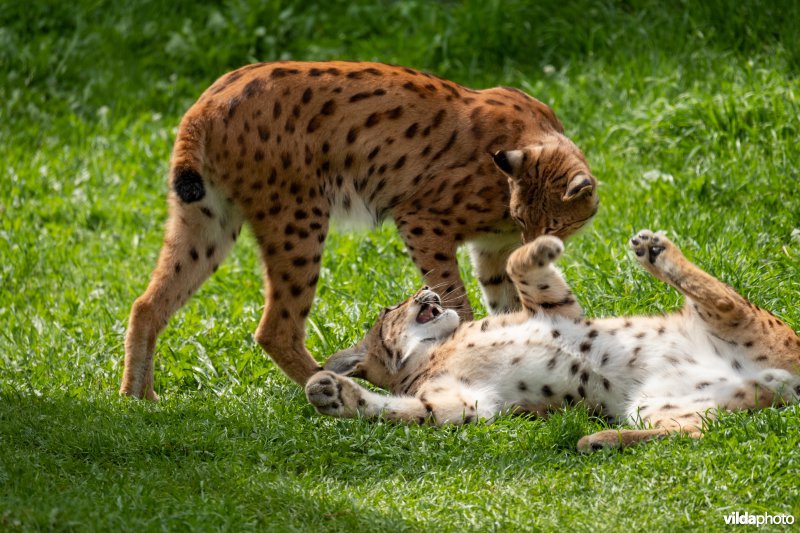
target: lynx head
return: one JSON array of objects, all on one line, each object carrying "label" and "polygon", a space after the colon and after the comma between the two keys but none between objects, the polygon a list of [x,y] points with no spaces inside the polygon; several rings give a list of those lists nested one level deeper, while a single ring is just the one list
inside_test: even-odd
[{"label": "lynx head", "polygon": [[457,313],[451,309],[444,309],[439,295],[427,287],[423,287],[416,294],[395,306],[384,308],[375,323],[364,338],[355,345],[332,355],[324,365],[325,369],[341,374],[363,378],[378,386],[391,389],[399,372],[408,366],[422,362],[414,356],[422,356],[441,340],[449,336],[460,325]]},{"label": "lynx head", "polygon": [[508,177],[510,192],[510,216],[522,227],[523,241],[528,242],[543,234],[554,235],[562,239],[574,233],[594,216],[599,204],[596,188],[596,183],[580,150],[567,137],[555,136],[545,141],[514,150],[500,150],[492,156],[496,165]]}]

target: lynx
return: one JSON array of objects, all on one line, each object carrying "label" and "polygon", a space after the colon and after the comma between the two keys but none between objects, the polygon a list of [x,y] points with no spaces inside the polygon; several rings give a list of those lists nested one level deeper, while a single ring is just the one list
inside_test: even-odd
[{"label": "lynx", "polygon": [[373,63],[314,63],[284,62],[249,65],[224,76],[207,89],[181,120],[172,156],[170,174],[169,213],[164,244],[148,288],[133,304],[125,346],[125,367],[120,393],[157,400],[153,385],[153,361],[157,336],[170,318],[218,267],[234,245],[245,222],[256,236],[265,270],[265,307],[255,338],[289,377],[301,384],[320,368],[304,346],[305,327],[319,279],[321,257],[331,218],[373,224],[392,218],[425,281],[450,298],[464,320],[471,318],[456,260],[456,246],[467,242],[489,306],[495,312],[520,308],[513,287],[503,270],[508,255],[524,241],[542,233],[567,237],[589,220],[597,210],[596,183],[580,150],[564,135],[562,125],[549,107],[516,89],[501,87],[478,91],[409,68]]},{"label": "lynx", "polygon": [[[644,230],[629,241],[639,263],[654,276],[678,289],[687,298],[682,310],[665,316],[587,319],[553,262],[564,250],[560,239],[544,235],[516,250],[508,260],[508,272],[524,308],[519,312],[461,324],[454,311],[442,308],[440,296],[426,287],[400,304],[385,310],[362,342],[329,358],[325,370],[313,376],[306,386],[307,397],[320,413],[343,417],[383,417],[393,420],[440,424],[460,424],[492,419],[503,412],[526,412],[541,415],[565,403],[581,402],[598,414],[627,423],[644,425],[644,429],[605,430],[582,438],[577,445],[581,451],[624,446],[677,432],[694,437],[702,436],[704,419],[712,418],[721,410],[744,410],[797,401],[800,390],[800,338],[778,318],[748,302],[735,291],[689,262],[668,238]],[[345,375],[361,377],[392,392],[390,397],[369,391]]]}]

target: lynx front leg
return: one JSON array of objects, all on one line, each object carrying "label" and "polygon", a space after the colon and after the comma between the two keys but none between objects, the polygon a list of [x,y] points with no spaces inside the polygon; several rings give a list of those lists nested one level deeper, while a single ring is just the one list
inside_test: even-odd
[{"label": "lynx front leg", "polygon": [[560,273],[552,264],[563,253],[563,244],[558,238],[551,236],[540,236],[532,242],[521,247],[510,256],[507,267],[510,278],[514,283],[525,310],[531,313],[543,312],[556,314],[572,318],[579,318],[583,316],[583,312]]},{"label": "lynx front leg", "polygon": [[520,235],[516,234],[508,237],[494,236],[473,241],[469,244],[470,256],[484,296],[484,302],[491,314],[511,313],[520,310],[520,301],[513,284],[506,272],[506,266],[509,255],[521,245]]},{"label": "lynx front leg", "polygon": [[324,242],[328,226],[327,206],[321,203],[317,205],[306,202],[303,208],[295,209],[293,222],[272,220],[257,213],[252,225],[260,246],[265,267],[265,307],[254,338],[285,373],[298,384],[304,385],[310,376],[322,369],[305,348],[305,323],[311,309],[319,276]]},{"label": "lynx front leg", "polygon": [[800,338],[778,318],[750,303],[733,289],[689,262],[672,242],[662,235],[657,235],[647,230],[643,230],[630,240],[630,244],[640,264],[653,275],[677,289],[687,297],[686,309],[701,319],[714,334],[726,341],[746,347],[746,354],[761,366],[781,368],[797,374],[800,370]]},{"label": "lynx front leg", "polygon": [[430,414],[419,400],[413,397],[389,396],[380,395],[365,389],[349,378],[327,371],[321,371],[310,378],[306,385],[306,395],[310,403],[322,414],[343,418],[353,418],[359,416],[363,416],[367,418],[376,418],[383,416],[391,420],[407,422],[425,422]]},{"label": "lynx front leg", "polygon": [[452,378],[445,377],[426,385],[417,396],[389,396],[377,394],[362,387],[349,378],[327,371],[316,373],[306,384],[306,394],[309,401],[320,413],[332,416],[350,418],[360,416],[368,418],[376,418],[380,417],[397,422],[424,423],[429,420],[437,425],[470,423],[482,419],[492,419],[496,413],[491,407],[492,402],[488,401],[477,393],[468,389]]},{"label": "lynx front leg", "polygon": [[472,311],[466,295],[466,290],[460,277],[456,254],[456,241],[446,233],[436,235],[424,221],[414,219],[410,220],[401,218],[396,221],[402,237],[405,242],[412,259],[420,270],[425,283],[440,295],[445,306],[457,311],[462,321],[472,321]]}]

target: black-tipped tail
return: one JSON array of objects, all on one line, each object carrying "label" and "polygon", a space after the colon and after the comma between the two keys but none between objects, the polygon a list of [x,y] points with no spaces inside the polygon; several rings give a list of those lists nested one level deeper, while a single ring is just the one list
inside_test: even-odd
[{"label": "black-tipped tail", "polygon": [[201,175],[193,168],[176,168],[174,173],[173,188],[178,197],[185,203],[191,203],[199,201],[205,196],[205,190]]}]

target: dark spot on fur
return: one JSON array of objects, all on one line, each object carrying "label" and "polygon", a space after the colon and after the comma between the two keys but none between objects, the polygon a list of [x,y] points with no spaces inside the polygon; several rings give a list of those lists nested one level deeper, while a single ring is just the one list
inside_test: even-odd
[{"label": "dark spot on fur", "polygon": [[335,110],[336,106],[334,101],[332,100],[327,100],[323,105],[320,112],[322,114],[328,116],[333,114]]},{"label": "dark spot on fur", "polygon": [[299,73],[299,69],[290,69],[279,67],[274,69],[271,73],[271,78],[275,79],[277,78],[281,78]]},{"label": "dark spot on fur", "polygon": [[431,127],[435,129],[436,128],[441,125],[445,117],[446,113],[447,112],[443,109],[442,109],[438,111],[434,117]]},{"label": "dark spot on fur", "polygon": [[403,113],[403,108],[402,106],[398,106],[386,112],[386,115],[388,118],[393,120],[401,117]]}]

